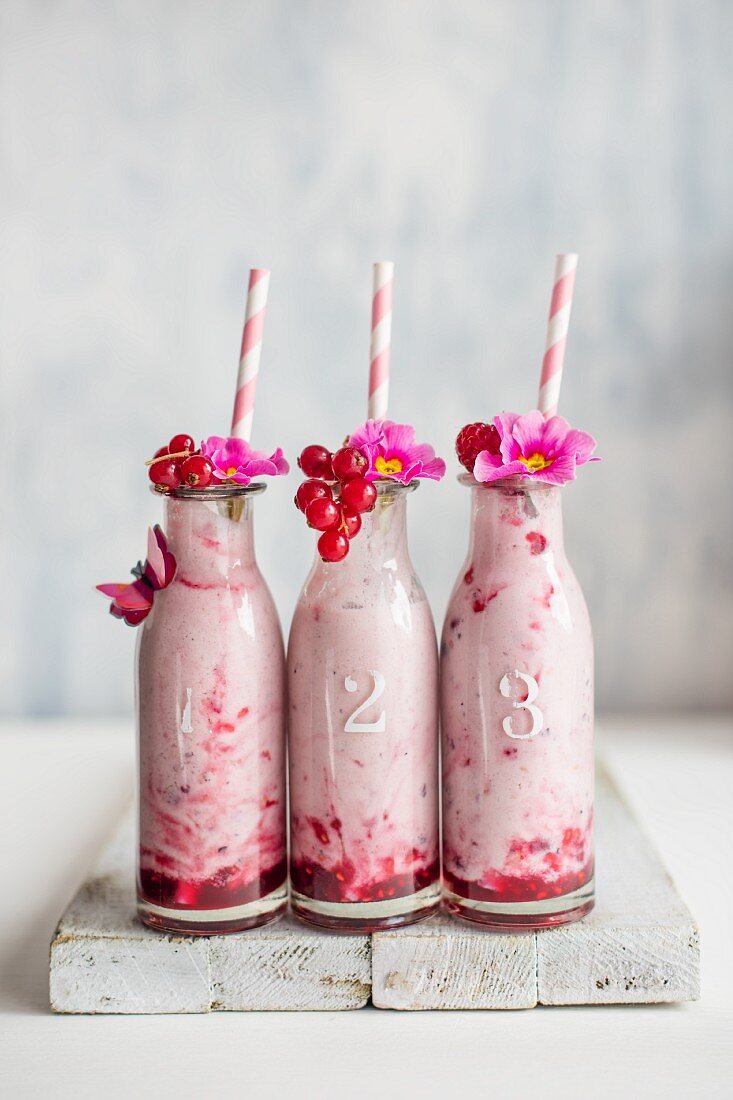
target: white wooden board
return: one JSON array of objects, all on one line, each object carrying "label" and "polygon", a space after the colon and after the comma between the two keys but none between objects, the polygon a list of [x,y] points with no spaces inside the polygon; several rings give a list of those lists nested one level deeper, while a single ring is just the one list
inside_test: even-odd
[{"label": "white wooden board", "polygon": [[596,909],[582,922],[539,934],[501,935],[439,915],[409,928],[372,935],[336,936],[310,929],[288,917],[275,925],[237,935],[202,938],[162,935],[142,926],[135,917],[132,818],[127,817],[63,916],[51,945],[50,986],[52,1008],[62,1013],[189,1013],[254,1010],[339,1010],[363,1007],[371,997],[375,1007],[412,1010],[431,1009],[529,1008],[535,1005],[634,1003],[691,1000],[699,997],[699,937],[692,917],[607,776],[600,771],[597,790],[598,891]]}]

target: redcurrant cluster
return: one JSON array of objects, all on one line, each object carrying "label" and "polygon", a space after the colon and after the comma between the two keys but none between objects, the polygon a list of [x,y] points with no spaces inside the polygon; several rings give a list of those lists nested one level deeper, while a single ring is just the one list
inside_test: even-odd
[{"label": "redcurrant cluster", "polygon": [[196,448],[193,438],[185,434],[176,434],[167,445],[159,449],[147,464],[150,480],[160,492],[168,492],[182,485],[195,488],[205,488],[210,482],[213,475],[213,466],[209,459],[201,453],[200,448]]},{"label": "redcurrant cluster", "polygon": [[493,425],[481,422],[476,422],[463,427],[456,438],[456,452],[460,462],[469,472],[473,473],[474,464],[479,453],[484,450],[496,455],[500,454],[501,439],[497,428]]},{"label": "redcurrant cluster", "polygon": [[345,558],[349,551],[349,541],[358,534],[361,527],[361,514],[373,510],[377,497],[376,487],[364,477],[368,467],[368,460],[360,449],[346,445],[334,453],[321,446],[311,445],[304,449],[298,459],[298,464],[306,478],[299,487],[295,496],[295,505],[304,513],[309,526],[321,532],[317,546],[321,558],[328,562],[336,562]]}]

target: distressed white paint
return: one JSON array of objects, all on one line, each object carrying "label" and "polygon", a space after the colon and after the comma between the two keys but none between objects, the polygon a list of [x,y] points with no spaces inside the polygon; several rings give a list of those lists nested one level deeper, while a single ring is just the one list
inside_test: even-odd
[{"label": "distressed white paint", "polygon": [[212,1009],[236,1011],[260,1009],[311,1010],[336,1010],[362,1008],[369,1001],[371,982],[371,945],[368,935],[336,936],[309,929],[289,916],[279,923],[241,936],[212,938],[210,952]]},{"label": "distressed white paint", "polygon": [[67,1013],[161,1013],[206,1012],[214,1010],[334,1010],[360,1008],[368,1002],[370,987],[370,942],[368,936],[329,936],[288,919],[241,935],[204,937],[166,936],[144,927],[136,918],[131,861],[134,840],[132,818],[128,815],[62,918],[51,946],[50,973],[51,1004],[55,1011]]},{"label": "distressed white paint", "polygon": [[649,845],[606,773],[600,770],[597,785],[597,906],[588,917],[563,929],[513,936],[493,933],[441,917],[399,932],[376,934],[373,938],[373,1000],[378,1007],[406,1009],[464,1008],[514,1008],[556,1004],[648,1003],[697,999],[699,995],[699,939],[696,926],[659,859]]},{"label": "distressed white paint", "polygon": [[335,936],[302,926],[289,917],[274,925],[238,935],[197,939],[162,935],[145,928],[136,920],[131,865],[133,830],[129,815],[61,919],[51,950],[51,1003],[56,1012],[152,1013],[263,1010],[338,1010],[362,1007],[372,995],[376,1007],[397,1009],[528,1008],[535,1005],[633,1003],[691,1000],[699,996],[699,945],[697,928],[664,868],[603,770],[597,781],[598,897],[595,911],[577,924],[539,934],[504,935],[439,915],[412,927],[368,936]]},{"label": "distressed white paint", "polygon": [[494,935],[466,923],[458,923],[442,913],[426,921],[398,931],[378,933],[372,937],[372,998],[376,1007],[411,1010],[420,1009],[501,1009],[534,1007],[537,1001],[536,963],[537,958],[535,936]]},{"label": "distressed white paint", "polygon": [[595,1004],[672,1002],[698,999],[700,992],[700,948],[698,928],[653,848],[645,838],[607,774],[598,776],[596,907],[582,922],[537,935],[538,967],[538,1000],[544,1004]]}]

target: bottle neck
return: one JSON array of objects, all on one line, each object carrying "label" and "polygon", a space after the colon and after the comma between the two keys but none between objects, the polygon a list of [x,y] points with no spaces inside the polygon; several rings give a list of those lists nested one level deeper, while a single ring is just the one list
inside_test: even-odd
[{"label": "bottle neck", "polygon": [[470,546],[470,558],[474,566],[485,567],[497,559],[516,554],[526,562],[527,545],[536,556],[551,548],[556,557],[564,556],[561,496],[559,487],[524,483],[477,485],[472,487],[472,512]]},{"label": "bottle neck", "polygon": [[214,500],[169,497],[165,501],[165,532],[170,549],[177,561],[177,576],[198,582],[227,575],[237,568],[256,568],[253,527],[253,498],[245,496],[222,496]]},{"label": "bottle neck", "polygon": [[407,495],[417,485],[407,487],[391,484],[386,488],[381,488],[374,509],[362,515],[362,526],[357,535],[350,541],[349,552],[344,560],[334,563],[324,563],[317,554],[314,571],[334,582],[358,584],[369,573],[393,574],[405,567],[411,567],[407,542],[406,511]]}]

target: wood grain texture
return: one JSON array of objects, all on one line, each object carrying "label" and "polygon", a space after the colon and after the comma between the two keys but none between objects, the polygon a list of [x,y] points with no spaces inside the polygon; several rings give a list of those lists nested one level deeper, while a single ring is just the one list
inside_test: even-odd
[{"label": "wood grain texture", "polygon": [[491,932],[442,916],[398,932],[373,935],[373,1002],[377,1007],[414,1010],[462,1008],[523,1008],[535,1005],[634,1003],[693,1000],[699,997],[699,936],[693,920],[655,852],[650,847],[606,772],[599,768],[597,783],[598,894],[596,908],[583,921],[546,932],[513,936]]},{"label": "wood grain texture", "polygon": [[443,913],[421,923],[393,932],[375,933],[372,938],[372,997],[375,1007],[408,1010],[447,1009],[489,1009],[532,1008],[537,1002],[537,957],[535,937],[531,935],[494,935],[464,923],[459,924]]},{"label": "wood grain texture", "polygon": [[193,938],[162,935],[144,927],[136,918],[131,859],[134,841],[132,816],[128,816],[64,914],[51,946],[50,975],[51,1004],[55,1011],[67,1013],[167,1013],[266,1010],[342,1010],[363,1007],[371,996],[376,1007],[402,1010],[508,1008],[569,1004],[649,1003],[697,999],[699,995],[700,951],[698,929],[663,867],[605,772],[600,770],[597,783],[598,895],[596,909],[581,922],[548,932],[513,935],[499,934],[441,915],[407,928],[373,935],[335,936],[302,925],[288,917],[277,924],[238,935]]},{"label": "wood grain texture", "polygon": [[360,1008],[368,1003],[371,989],[371,944],[368,936],[335,936],[308,929],[288,916],[275,925],[234,937],[212,937],[210,956],[212,991],[212,1009],[235,1011],[259,1009],[300,1010],[336,1010]]},{"label": "wood grain texture", "polygon": [[658,856],[642,833],[608,774],[600,770],[597,783],[597,900],[595,909],[581,922],[537,935],[538,967],[538,1000],[545,1005],[576,1004],[649,1003],[696,1000],[700,995],[700,948],[698,928]]},{"label": "wood grain texture", "polygon": [[84,883],[63,915],[51,945],[50,968],[50,997],[53,1010],[64,1013],[196,1013],[227,1010],[342,1010],[364,1007],[370,996],[371,948],[369,936],[331,936],[308,928],[287,917],[279,923],[235,936],[190,937],[161,935],[137,921],[131,859],[134,842],[133,818],[129,814],[111,841],[89,879]]}]

